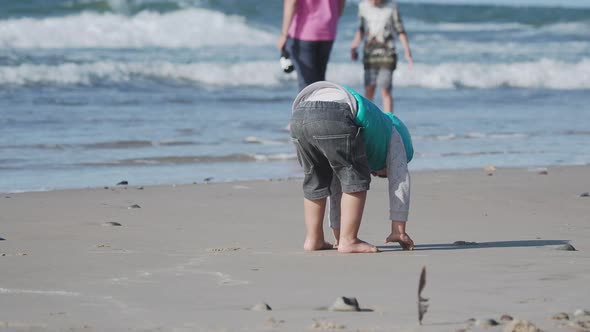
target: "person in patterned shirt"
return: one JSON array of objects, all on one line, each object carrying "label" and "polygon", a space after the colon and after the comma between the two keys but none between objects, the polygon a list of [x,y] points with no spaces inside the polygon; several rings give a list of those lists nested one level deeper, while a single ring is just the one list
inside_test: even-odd
[{"label": "person in patterned shirt", "polygon": [[397,65],[397,57],[395,45],[395,35],[397,34],[404,49],[405,57],[411,69],[413,64],[408,38],[404,29],[399,9],[396,3],[390,0],[362,0],[358,6],[359,27],[352,42],[351,49],[351,57],[355,62],[358,58],[357,49],[363,39],[365,39],[363,51],[365,97],[373,101],[377,85],[381,86],[381,93],[383,101],[383,111],[393,113],[393,104],[392,89],[393,73]]}]

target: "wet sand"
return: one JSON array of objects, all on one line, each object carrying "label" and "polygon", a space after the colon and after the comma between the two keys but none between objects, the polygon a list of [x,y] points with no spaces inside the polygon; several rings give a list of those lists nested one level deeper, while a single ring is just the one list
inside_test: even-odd
[{"label": "wet sand", "polygon": [[[145,187],[115,185],[120,179],[112,180],[112,187],[0,195],[0,331],[309,331],[448,331],[471,330],[504,331],[508,327],[500,319],[503,314],[529,321],[545,331],[572,331],[590,317],[574,316],[575,310],[590,310],[590,198],[582,194],[590,191],[590,166],[548,168],[546,172],[524,169],[476,170],[412,172],[412,205],[408,230],[416,244],[416,251],[402,251],[399,246],[382,244],[389,231],[386,180],[373,179],[360,234],[362,239],[380,246],[380,254],[340,254],[335,251],[303,252],[303,233],[301,179],[268,181]],[[423,292],[430,305],[421,326],[418,322],[417,303],[418,278],[425,265],[427,282]],[[339,312],[327,310],[340,296],[357,298],[360,312]],[[272,310],[249,310],[265,302]],[[488,318],[502,324],[484,329]],[[568,319],[555,319],[558,313],[568,313]],[[563,250],[568,243],[577,251]]]}]

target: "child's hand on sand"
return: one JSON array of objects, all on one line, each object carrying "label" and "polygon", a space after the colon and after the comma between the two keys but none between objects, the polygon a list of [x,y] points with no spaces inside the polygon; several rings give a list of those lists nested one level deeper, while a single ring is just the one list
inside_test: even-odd
[{"label": "child's hand on sand", "polygon": [[385,243],[398,242],[403,249],[406,250],[413,250],[414,248],[414,243],[413,241],[407,233],[392,233],[386,238]]}]

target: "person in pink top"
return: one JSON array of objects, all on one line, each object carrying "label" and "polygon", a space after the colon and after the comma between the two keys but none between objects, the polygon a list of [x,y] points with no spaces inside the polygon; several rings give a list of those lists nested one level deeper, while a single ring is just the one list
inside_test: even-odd
[{"label": "person in pink top", "polygon": [[284,0],[282,30],[277,42],[277,48],[281,51],[287,51],[291,56],[298,78],[298,83],[300,91],[308,85],[315,82],[324,80],[328,62],[333,44],[336,37],[338,20],[342,13],[345,5],[345,0]]}]

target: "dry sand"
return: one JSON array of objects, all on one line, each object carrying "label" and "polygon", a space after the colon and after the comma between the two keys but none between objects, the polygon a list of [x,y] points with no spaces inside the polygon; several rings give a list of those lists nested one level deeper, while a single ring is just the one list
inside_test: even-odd
[{"label": "dry sand", "polygon": [[[546,331],[573,331],[574,310],[590,308],[590,198],[580,194],[590,191],[590,166],[548,168],[548,175],[525,169],[498,169],[489,177],[484,170],[413,172],[412,207],[408,230],[417,244],[415,252],[401,251],[398,245],[381,245],[389,230],[386,181],[374,179],[361,228],[361,238],[380,246],[382,253],[344,255],[335,251],[303,252],[303,235],[301,179],[292,180],[149,187],[119,186],[108,188],[0,195],[0,331],[328,331],[433,331],[484,330],[479,323],[486,319],[500,320],[502,313],[530,321]],[[430,298],[430,306],[420,327],[417,317],[417,293],[419,273],[424,265],[427,270],[427,283],[422,296]],[[335,312],[326,310],[339,296],[356,297],[361,308],[361,312]],[[273,311],[247,310],[259,303],[267,303]],[[565,311],[570,320],[555,320],[550,317]],[[558,250],[570,242],[578,251]],[[477,242],[472,245],[454,245],[456,241]],[[485,331],[502,331],[505,327],[501,325]],[[477,324],[465,322],[472,317]]]}]

